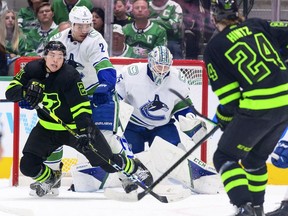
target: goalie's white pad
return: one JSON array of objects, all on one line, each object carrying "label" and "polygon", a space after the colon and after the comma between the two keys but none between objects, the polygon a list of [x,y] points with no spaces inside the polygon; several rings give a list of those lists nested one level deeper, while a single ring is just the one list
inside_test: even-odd
[{"label": "goalie's white pad", "polygon": [[[222,184],[221,180],[214,167],[210,166],[196,157],[191,155],[167,176],[183,184],[188,187],[192,190],[197,193],[206,194],[215,194],[219,192],[222,188]],[[154,166],[157,171],[162,173],[169,169],[176,161],[185,154],[185,151],[173,145],[159,137],[155,137],[153,142],[149,151],[151,155],[151,159],[154,163]]]},{"label": "goalie's white pad", "polygon": [[78,192],[94,192],[104,188],[105,187],[118,187],[120,184],[121,186],[117,173],[108,174],[108,173],[104,171],[101,167],[92,167],[89,162],[85,163],[79,164],[71,166],[71,173],[73,181],[75,191]]},{"label": "goalie's white pad", "polygon": [[119,101],[119,113],[118,118],[119,116],[119,122],[120,124],[116,134],[117,136],[122,137],[126,128],[127,125],[134,110],[134,107],[128,104],[123,101]]},{"label": "goalie's white pad", "polygon": [[201,120],[196,118],[192,113],[187,113],[186,116],[187,117],[179,115],[179,126],[181,131],[182,131],[190,137],[194,143],[196,143],[203,137],[207,134],[206,122],[205,124],[205,122]]},{"label": "goalie's white pad", "polygon": [[125,137],[120,137],[114,134],[113,133],[112,131],[104,130],[101,131],[105,138],[109,144],[113,153],[116,154],[121,154],[124,152],[127,157],[132,158],[134,157],[134,155]]}]

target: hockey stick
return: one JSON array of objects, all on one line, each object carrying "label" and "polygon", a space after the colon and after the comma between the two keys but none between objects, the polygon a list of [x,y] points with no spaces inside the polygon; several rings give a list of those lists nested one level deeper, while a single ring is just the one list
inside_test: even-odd
[{"label": "hockey stick", "polygon": [[6,99],[0,99],[0,102],[13,102]]},{"label": "hockey stick", "polygon": [[138,200],[140,200],[153,190],[162,180],[166,177],[180,164],[191,154],[200,146],[201,146],[204,141],[205,141],[212,135],[220,128],[220,126],[210,119],[198,112],[193,105],[189,104],[183,96],[175,90],[171,89],[169,89],[170,91],[176,95],[192,109],[195,113],[196,114],[200,116],[211,123],[216,126],[200,140],[188,151],[176,162],[165,172],[155,181],[154,181],[152,185],[151,185],[146,189],[142,192],[138,193],[137,196]]},{"label": "hockey stick", "polygon": [[[128,174],[120,167],[117,164],[110,160],[105,156],[98,151],[94,147],[90,142],[89,145],[89,146],[92,151],[103,160],[110,165],[116,170],[122,173],[126,176],[130,178],[133,181],[137,180],[136,181],[135,183],[143,189],[144,189],[144,191],[148,189],[148,188],[137,176]],[[45,114],[49,116],[58,123],[62,125],[67,131],[77,139],[80,137],[79,134],[74,131],[65,123],[57,116],[52,112],[46,108],[44,107],[42,103],[39,103],[37,109],[41,109]],[[173,200],[168,200],[170,199],[166,196],[159,195],[150,190],[150,191],[146,193],[149,193],[154,197],[160,201],[160,202],[167,203],[170,201],[175,201]],[[137,201],[137,199],[134,200]]]}]

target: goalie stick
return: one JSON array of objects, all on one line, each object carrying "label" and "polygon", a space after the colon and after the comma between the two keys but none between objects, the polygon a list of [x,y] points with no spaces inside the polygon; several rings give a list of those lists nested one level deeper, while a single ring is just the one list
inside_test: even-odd
[{"label": "goalie stick", "polygon": [[[115,163],[107,158],[102,154],[95,149],[93,145],[90,142],[89,146],[90,148],[93,152],[116,170],[122,173],[128,177],[144,190],[143,192],[144,192],[149,188],[144,184],[143,184],[141,180],[136,176],[132,174],[132,175],[127,174],[124,170]],[[42,103],[39,103],[37,109],[38,109],[42,110],[45,114],[49,116],[53,119],[58,123],[62,125],[67,131],[77,139],[79,138],[79,134],[78,134],[74,131],[65,123],[57,116],[52,112],[46,108],[44,107]],[[175,197],[174,199],[170,199],[166,196],[157,194],[151,190],[145,194],[149,193],[154,197],[161,202],[166,203],[168,203],[175,200]],[[139,199],[135,199],[136,202]]]},{"label": "goalie stick", "polygon": [[176,162],[165,172],[155,181],[154,180],[153,184],[146,188],[144,191],[137,194],[137,200],[140,200],[153,190],[162,180],[166,177],[180,164],[191,154],[200,146],[201,146],[204,141],[205,141],[212,135],[220,128],[220,126],[210,119],[200,113],[196,110],[194,106],[187,102],[186,100],[180,93],[173,89],[169,89],[170,91],[176,95],[192,109],[195,113],[201,117],[214,125],[215,125],[215,127],[201,139],[188,151]]}]

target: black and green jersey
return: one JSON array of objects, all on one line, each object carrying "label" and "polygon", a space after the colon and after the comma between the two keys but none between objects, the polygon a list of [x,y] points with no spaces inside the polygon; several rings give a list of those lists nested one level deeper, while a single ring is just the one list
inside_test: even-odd
[{"label": "black and green jersey", "polygon": [[[83,83],[81,80],[79,72],[70,65],[64,64],[61,69],[56,72],[51,73],[47,73],[44,59],[40,59],[29,62],[23,69],[18,72],[10,83],[6,91],[6,96],[9,101],[17,101],[22,100],[23,89],[28,84],[29,80],[36,79],[45,85],[44,96],[42,104],[51,111],[70,127],[73,129],[80,128],[87,128],[90,121],[92,113],[89,100]],[[39,123],[45,128],[49,130],[56,130],[58,131],[65,130],[65,128],[48,116],[44,114],[41,110],[37,110],[37,114],[39,118]]]},{"label": "black and green jersey", "polygon": [[288,105],[288,70],[286,64],[281,56],[280,50],[287,49],[288,39],[288,25],[284,23],[274,22],[269,22],[256,18],[247,20],[241,24],[229,26],[212,38],[205,49],[204,56],[210,82],[213,90],[218,97],[221,105],[237,106],[244,109],[259,110],[271,109],[286,106]]}]

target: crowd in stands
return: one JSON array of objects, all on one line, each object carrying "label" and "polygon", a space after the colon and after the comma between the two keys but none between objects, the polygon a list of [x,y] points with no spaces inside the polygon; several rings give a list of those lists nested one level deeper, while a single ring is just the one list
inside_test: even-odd
[{"label": "crowd in stands", "polygon": [[[146,58],[148,52],[152,50],[155,46],[164,45],[168,46],[175,59],[199,59],[202,53],[202,49],[203,44],[208,42],[214,30],[210,21],[210,1],[196,0],[114,0],[114,16],[112,40],[112,51],[111,56],[117,56],[135,58]],[[27,6],[15,11],[11,8],[8,8],[6,1],[0,0],[0,47],[1,57],[0,61],[1,65],[0,76],[12,75],[10,69],[13,65],[14,60],[21,56],[41,56],[43,53],[43,48],[54,34],[65,29],[70,27],[68,15],[72,8],[76,5],[80,6],[84,5],[90,10],[93,15],[93,27],[104,36],[105,32],[105,14],[103,6],[103,2],[98,4],[96,0],[27,0]]]}]

